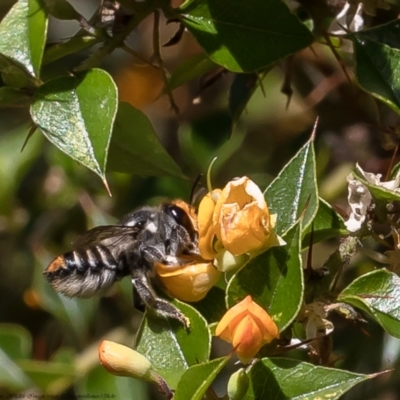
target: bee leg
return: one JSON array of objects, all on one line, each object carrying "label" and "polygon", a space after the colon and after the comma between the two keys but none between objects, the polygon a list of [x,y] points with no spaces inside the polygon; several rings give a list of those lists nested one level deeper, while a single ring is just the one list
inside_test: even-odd
[{"label": "bee leg", "polygon": [[177,320],[183,324],[186,330],[189,330],[190,324],[189,320],[175,307],[167,301],[163,299],[158,298],[155,294],[150,285],[146,276],[142,274],[135,274],[132,278],[132,283],[140,297],[149,309],[153,310],[164,317],[171,318]]},{"label": "bee leg", "polygon": [[167,249],[166,250],[167,254],[175,256],[179,256],[183,254],[196,255],[200,255],[196,245],[192,242],[189,235],[185,229],[178,225],[177,225],[172,228]]}]

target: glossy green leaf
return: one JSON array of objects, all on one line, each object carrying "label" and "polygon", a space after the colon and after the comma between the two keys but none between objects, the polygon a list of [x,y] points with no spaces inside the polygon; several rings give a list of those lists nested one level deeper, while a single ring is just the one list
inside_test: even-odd
[{"label": "glossy green leaf", "polygon": [[33,120],[47,138],[62,151],[100,176],[105,183],[105,172],[109,146],[115,117],[117,109],[117,89],[111,77],[104,70],[94,69],[76,76],[57,78],[46,83],[37,91],[31,109],[31,115]]},{"label": "glossy green leaf", "polygon": [[278,0],[254,0],[249,8],[247,0],[219,1],[197,0],[185,3],[179,10],[182,22],[203,48],[213,61],[231,71],[238,72],[252,72],[260,69],[312,44],[313,37],[309,30],[292,14],[284,3]]},{"label": "glossy green leaf", "polygon": [[400,24],[396,20],[381,26],[352,34],[348,36],[352,40],[354,48],[355,68],[356,77],[359,84],[363,89],[375,97],[381,100],[398,113],[400,113],[400,79],[398,73],[398,65],[400,61],[400,43],[399,39],[400,29]]},{"label": "glossy green leaf", "polygon": [[222,357],[202,364],[194,365],[185,371],[177,386],[174,396],[174,400],[201,400],[209,387],[215,379],[217,375],[227,363],[231,357]]},{"label": "glossy green leaf", "polygon": [[348,234],[347,233],[347,230],[344,224],[344,220],[326,201],[319,197],[319,204],[317,213],[312,223],[308,228],[305,233],[303,241],[303,248],[310,246],[310,240],[311,230],[313,230],[313,242],[314,244],[322,241]]},{"label": "glossy green leaf", "polygon": [[227,303],[230,308],[250,294],[253,300],[265,309],[271,315],[281,331],[287,327],[293,320],[296,316],[301,306],[304,287],[303,278],[302,261],[300,253],[300,227],[298,223],[290,230],[284,238],[287,243],[285,247],[274,247],[270,249],[253,259],[238,272],[233,276],[228,285],[227,292]]},{"label": "glossy green leaf", "polygon": [[151,361],[155,369],[166,381],[171,388],[175,389],[183,373],[189,366],[208,361],[210,352],[211,340],[211,336],[204,318],[192,307],[184,303],[174,300],[173,304],[179,308],[190,321],[190,332],[186,331],[183,326],[176,321],[168,320],[155,316],[150,313],[146,313],[137,337],[136,350],[138,351]]},{"label": "glossy green leaf", "polygon": [[40,0],[18,0],[8,13],[3,19],[0,24],[0,53],[16,64],[27,72],[33,77],[38,79],[40,75],[40,69],[46,40],[47,26],[47,16]]},{"label": "glossy green leaf", "polygon": [[279,358],[265,358],[251,366],[248,372],[250,380],[250,387],[243,400],[265,399],[272,398],[279,400],[284,400],[288,399],[295,400],[333,400],[338,399],[346,392],[359,383],[369,379],[374,378],[377,374],[367,375],[357,374],[341,370],[312,365],[312,364],[291,359]]},{"label": "glossy green leaf", "polygon": [[385,269],[380,269],[361,276],[354,281],[340,293],[338,300],[347,303],[364,311],[375,319],[387,332],[393,336],[400,338],[400,277],[392,272]]},{"label": "glossy green leaf", "polygon": [[360,169],[357,165],[353,172],[354,176],[370,190],[371,194],[376,200],[380,200],[385,202],[392,201],[400,201],[400,193],[393,190],[387,189],[385,187],[377,185],[368,181],[363,175]]},{"label": "glossy green leaf", "polygon": [[303,216],[302,224],[303,230],[307,229],[313,220],[317,212],[319,203],[316,175],[315,154],[314,150],[313,139],[310,139],[288,163],[274,180],[268,187],[264,193],[271,214],[277,214],[277,222],[276,231],[280,236],[298,221],[299,217]]},{"label": "glossy green leaf", "polygon": [[141,111],[136,109],[127,103],[120,103],[119,109],[117,115],[110,147],[108,165],[108,169],[120,172],[133,173],[140,175],[168,176],[183,177],[181,170],[169,155],[160,142],[155,131],[146,115]]},{"label": "glossy green leaf", "polygon": [[184,61],[172,71],[169,80],[169,87],[171,91],[193,80],[202,76],[218,67],[204,52],[199,54],[195,54]]}]

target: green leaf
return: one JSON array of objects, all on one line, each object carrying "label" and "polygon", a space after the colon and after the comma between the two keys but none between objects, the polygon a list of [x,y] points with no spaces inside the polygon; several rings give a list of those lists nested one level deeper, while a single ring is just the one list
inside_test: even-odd
[{"label": "green leaf", "polygon": [[175,300],[172,303],[179,308],[190,321],[190,332],[187,332],[182,325],[175,321],[164,319],[147,312],[138,333],[136,346],[136,350],[138,351],[151,361],[155,369],[164,379],[172,389],[175,389],[184,371],[191,365],[208,361],[210,352],[211,340],[211,336],[204,319],[193,307]]},{"label": "green leaf", "polygon": [[338,399],[346,392],[359,383],[369,379],[374,378],[378,374],[367,375],[357,374],[337,369],[311,365],[312,364],[291,359],[279,358],[265,358],[251,366],[248,372],[250,380],[250,387],[243,399],[248,400],[273,398],[277,400],[312,400],[319,399],[333,400]]},{"label": "green leaf", "polygon": [[228,102],[229,106],[229,110],[231,114],[234,121],[237,121],[247,105],[251,97],[259,85],[259,81],[258,77],[256,73],[251,73],[247,74],[236,74],[229,89],[229,97]]},{"label": "green leaf", "polygon": [[14,359],[18,359],[29,358],[31,354],[32,346],[32,340],[30,335],[28,331],[24,328],[18,325],[8,324],[0,324],[0,348],[9,356]]},{"label": "green leaf", "polygon": [[210,289],[205,298],[191,305],[206,319],[209,324],[219,321],[225,313],[227,311],[225,301],[225,291],[218,287],[215,286]]},{"label": "green leaf", "polygon": [[230,358],[229,356],[220,358],[201,364],[192,366],[187,370],[184,373],[177,386],[174,396],[174,400],[201,400],[209,387],[215,379],[217,375],[227,363]]},{"label": "green leaf", "polygon": [[398,67],[400,60],[400,42],[398,38],[400,31],[400,26],[397,19],[385,25],[381,25],[375,28],[351,34],[349,37],[352,40],[354,48],[355,68],[356,77],[361,88],[382,101],[398,113],[400,113],[400,80],[398,72]]},{"label": "green leaf", "polygon": [[18,0],[15,4],[3,19],[0,24],[0,53],[16,64],[27,72],[33,77],[39,79],[41,63],[46,40],[47,26],[48,21],[46,13],[41,4],[40,0]]},{"label": "green leaf", "polygon": [[85,50],[93,46],[101,41],[102,39],[91,36],[76,36],[64,42],[55,44],[50,46],[46,48],[43,58],[43,65],[45,65],[62,58],[68,55],[76,53],[80,51]]},{"label": "green leaf", "polygon": [[20,89],[26,87],[32,86],[32,82],[28,75],[21,68],[14,65],[10,61],[6,67],[1,68],[1,78],[5,85],[13,88]]},{"label": "green leaf", "polygon": [[16,104],[27,105],[30,100],[30,96],[28,95],[24,92],[15,88],[11,87],[0,87],[0,107],[8,106],[9,105]]},{"label": "green leaf", "polygon": [[384,202],[393,201],[400,201],[400,193],[394,191],[378,185],[372,183],[365,179],[365,178],[360,170],[358,164],[353,171],[354,176],[370,190],[371,194],[375,200],[380,200]]},{"label": "green leaf", "polygon": [[393,273],[384,269],[380,269],[361,276],[354,281],[340,293],[338,300],[347,303],[364,311],[372,317],[390,334],[400,339],[400,277]]},{"label": "green leaf", "polygon": [[8,389],[21,390],[32,385],[32,382],[29,378],[15,362],[16,359],[30,358],[32,347],[32,340],[29,332],[20,326],[11,324],[0,324],[0,387],[7,387]]},{"label": "green leaf", "polygon": [[35,386],[39,387],[44,392],[48,391],[49,389],[56,380],[63,379],[70,379],[75,376],[76,372],[72,365],[68,363],[50,362],[42,362],[34,360],[22,360],[17,363],[25,373],[31,380]]},{"label": "green leaf", "polygon": [[303,241],[303,248],[310,246],[310,240],[311,230],[313,230],[313,244],[343,235],[345,235],[348,233],[346,227],[345,227],[343,218],[330,206],[331,205],[321,198],[319,198],[319,204],[317,213],[312,223],[308,228],[305,233]]},{"label": "green leaf", "polygon": [[253,0],[250,8],[247,0],[220,1],[196,0],[185,3],[179,10],[182,22],[195,38],[213,61],[231,71],[236,72],[250,72],[258,70],[312,44],[313,37],[309,30],[292,14],[287,6],[279,0]]},{"label": "green leaf", "polygon": [[297,222],[299,218],[303,215],[302,226],[305,231],[313,220],[317,212],[319,202],[316,175],[315,155],[313,143],[313,139],[310,139],[288,163],[274,180],[268,187],[264,193],[271,214],[277,214],[276,232],[281,235]]},{"label": "green leaf", "polygon": [[110,147],[108,164],[108,168],[115,171],[145,175],[184,177],[180,169],[161,144],[147,116],[127,103],[120,103]]},{"label": "green leaf", "polygon": [[43,152],[43,138],[39,135],[34,135],[29,142],[29,151],[23,151],[21,154],[21,148],[28,133],[29,127],[27,123],[18,126],[7,133],[4,129],[0,136],[0,180],[1,184],[0,197],[0,213],[3,215],[10,215],[15,206],[15,194],[17,193],[22,178],[27,172],[31,170],[33,165]]},{"label": "green leaf", "polygon": [[252,296],[253,300],[265,309],[271,315],[281,331],[287,327],[293,320],[296,316],[300,308],[302,302],[304,286],[303,280],[302,261],[300,253],[300,232],[301,228],[298,223],[290,230],[284,238],[287,243],[285,247],[274,247],[270,249],[253,259],[238,272],[233,276],[228,285],[227,292],[227,302],[229,307],[235,305],[249,294]]},{"label": "green leaf", "polygon": [[122,399],[126,399],[149,400],[150,396],[149,396],[146,383],[136,379],[131,379],[124,377],[115,376],[107,372],[103,367],[99,365],[88,373],[83,376],[81,380],[79,380],[76,386],[76,392],[79,397],[88,396],[88,393],[92,399],[98,398],[107,399],[106,394],[111,399],[117,400]]},{"label": "green leaf", "polygon": [[31,115],[33,120],[43,133],[56,147],[100,176],[105,183],[105,172],[109,145],[110,143],[113,125],[117,109],[117,89],[111,77],[103,70],[95,69],[78,75],[79,76],[57,78],[46,83],[36,93],[31,109]]},{"label": "green leaf", "polygon": [[184,61],[172,71],[169,81],[168,85],[170,90],[173,90],[193,80],[202,76],[218,67],[204,52],[199,54],[195,54]]},{"label": "green leaf", "polygon": [[10,356],[9,357],[0,345],[0,387],[5,387],[8,389],[18,390],[22,390],[28,387],[32,387],[33,383],[19,366],[15,362]]}]

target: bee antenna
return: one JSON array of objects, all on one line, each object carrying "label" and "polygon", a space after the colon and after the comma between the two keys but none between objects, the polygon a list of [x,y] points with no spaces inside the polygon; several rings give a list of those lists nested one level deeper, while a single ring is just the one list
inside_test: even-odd
[{"label": "bee antenna", "polygon": [[190,199],[189,203],[192,207],[195,200],[196,189],[200,181],[203,176],[203,174],[199,174],[193,184],[190,195]]}]

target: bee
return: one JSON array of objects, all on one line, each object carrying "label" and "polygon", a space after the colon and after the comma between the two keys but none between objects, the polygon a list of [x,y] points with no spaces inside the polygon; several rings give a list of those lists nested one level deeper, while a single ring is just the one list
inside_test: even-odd
[{"label": "bee", "polygon": [[154,266],[158,263],[165,265],[183,265],[194,260],[201,259],[198,247],[198,240],[197,221],[192,207],[180,200],[165,203],[158,207],[144,206],[125,215],[118,225],[98,226],[88,231],[76,240],[73,250],[57,257],[46,269],[43,273],[45,278],[55,290],[69,297],[76,297],[87,298],[107,289],[112,285],[126,276],[130,276],[134,288],[146,307],[162,316],[178,320],[188,329],[188,322],[181,312],[166,300],[158,297],[153,287],[154,283],[159,284]]}]

